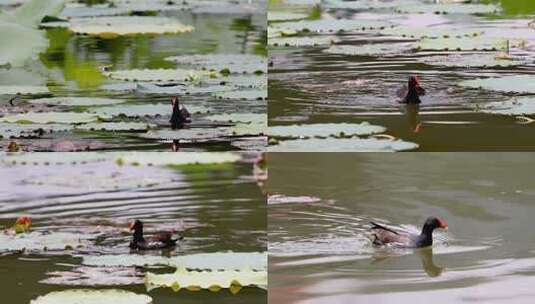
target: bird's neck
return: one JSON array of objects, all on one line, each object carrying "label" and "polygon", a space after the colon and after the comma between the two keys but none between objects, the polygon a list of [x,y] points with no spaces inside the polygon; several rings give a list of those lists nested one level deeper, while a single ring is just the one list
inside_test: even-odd
[{"label": "bird's neck", "polygon": [[143,228],[139,228],[134,231],[133,240],[135,242],[142,242],[144,241],[143,232]]},{"label": "bird's neck", "polygon": [[433,241],[432,236],[432,234],[434,229],[426,226],[424,226],[421,233],[418,237],[418,242],[421,247],[431,246]]}]

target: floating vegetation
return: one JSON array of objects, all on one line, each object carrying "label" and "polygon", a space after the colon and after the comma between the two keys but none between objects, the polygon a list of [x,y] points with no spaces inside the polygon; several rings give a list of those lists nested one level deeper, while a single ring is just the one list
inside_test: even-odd
[{"label": "floating vegetation", "polygon": [[437,51],[491,51],[506,50],[508,45],[508,41],[500,38],[478,37],[471,38],[453,38],[423,39],[419,42],[415,43],[414,48],[418,50]]},{"label": "floating vegetation", "polygon": [[445,38],[443,39],[452,38],[475,37],[479,36],[483,33],[483,29],[470,29],[454,28],[432,27],[413,27],[401,26],[399,27],[389,28],[381,31],[380,34],[382,35],[416,39],[427,38]]},{"label": "floating vegetation", "polygon": [[370,56],[374,56],[397,55],[407,53],[411,51],[411,44],[403,43],[374,43],[376,44],[354,45],[334,45],[329,48],[323,51],[327,53],[347,55]]},{"label": "floating vegetation", "polygon": [[4,94],[7,95],[43,95],[50,94],[48,87],[44,86],[34,86],[28,85],[30,86],[20,85],[0,85],[0,95]]},{"label": "floating vegetation", "polygon": [[124,164],[138,165],[161,166],[170,166],[193,165],[212,164],[233,163],[242,159],[239,153],[223,152],[205,152],[187,153],[165,152],[156,153],[146,152],[126,152],[115,155],[115,160],[117,163]]},{"label": "floating vegetation", "polygon": [[109,117],[103,114],[80,113],[72,112],[40,112],[38,113],[25,113],[21,114],[7,115],[1,118],[0,117],[0,121],[12,123],[27,124],[35,123],[40,124],[56,123],[61,124],[76,124],[94,122],[104,119],[109,118]]},{"label": "floating vegetation", "polygon": [[46,134],[54,132],[58,132],[69,131],[73,129],[73,125],[63,124],[55,124],[51,123],[41,124],[26,124],[0,123],[0,138],[13,138],[30,137],[28,138],[36,137],[40,137]]},{"label": "floating vegetation", "polygon": [[339,42],[339,39],[335,37],[323,36],[318,36],[316,37],[294,37],[274,38],[270,38],[268,42],[270,46],[289,47],[304,47],[330,45]]},{"label": "floating vegetation", "polygon": [[381,126],[372,125],[367,122],[363,122],[359,124],[340,123],[338,124],[332,123],[299,125],[277,126],[269,126],[269,137],[292,138],[324,137],[341,137],[357,135],[371,135],[385,132],[387,129]]},{"label": "floating vegetation", "polygon": [[524,115],[535,115],[535,99],[531,97],[521,97],[499,102],[494,102],[479,104],[476,109],[480,112],[492,114],[507,115],[519,116]]},{"label": "floating vegetation", "polygon": [[[129,117],[146,117],[169,116],[171,115],[171,104],[166,104],[160,103],[158,104],[134,104],[117,106],[101,107],[97,107],[88,109],[89,112],[108,117],[124,116]],[[210,112],[210,108],[202,106],[189,106],[188,104],[187,108],[190,113],[206,113]]]},{"label": "floating vegetation", "polygon": [[179,140],[192,142],[213,141],[224,141],[226,136],[230,135],[229,133],[219,129],[215,128],[190,128],[188,129],[181,129],[173,130],[169,129],[153,130],[141,135],[141,137],[149,139],[161,140],[170,141]]},{"label": "floating vegetation", "polygon": [[39,104],[53,105],[74,106],[95,106],[104,105],[119,104],[125,101],[118,99],[105,98],[87,97],[51,97],[49,98],[44,98],[29,100],[28,103]]},{"label": "floating vegetation", "polygon": [[204,77],[216,77],[217,73],[206,71],[187,70],[179,69],[142,69],[144,70],[135,69],[133,70],[124,70],[109,72],[104,72],[104,75],[112,79],[127,81],[142,82],[193,82],[201,79]]},{"label": "floating vegetation", "polygon": [[321,199],[317,197],[309,196],[288,196],[281,194],[272,194],[274,195],[269,195],[267,199],[267,204],[270,205],[286,204],[299,203],[317,203],[321,201]]},{"label": "floating vegetation", "polygon": [[278,23],[272,27],[287,31],[307,32],[326,33],[349,31],[358,31],[381,30],[392,26],[392,24],[384,21],[363,19],[361,20],[337,19],[322,19],[318,20],[304,20],[296,22],[286,22]]},{"label": "floating vegetation", "polygon": [[417,149],[419,146],[415,143],[408,142],[398,139],[358,138],[335,138],[319,139],[316,138],[312,139],[308,139],[286,140],[278,142],[278,144],[269,146],[267,151],[274,152],[385,152],[408,151]]},{"label": "floating vegetation", "polygon": [[428,13],[437,14],[490,14],[495,13],[499,11],[499,7],[491,4],[464,4],[459,3],[431,4],[425,4],[420,3],[416,4],[403,4],[398,6],[395,11],[399,13],[411,13],[430,14]]},{"label": "floating vegetation", "polygon": [[535,76],[531,75],[511,75],[507,76],[488,78],[483,78],[463,81],[459,83],[460,86],[477,89],[483,89],[491,91],[498,91],[510,93],[526,93],[531,94],[535,93]]},{"label": "floating vegetation", "polygon": [[520,58],[512,57],[507,59],[503,59],[496,53],[492,53],[488,54],[457,54],[423,57],[418,59],[425,64],[432,65],[450,67],[462,67],[466,68],[485,67],[509,67],[521,65],[526,62]]},{"label": "floating vegetation", "polygon": [[193,66],[201,68],[204,70],[215,71],[222,74],[239,73],[254,73],[261,74],[267,72],[267,63],[266,58],[261,56],[248,54],[208,54],[204,55],[196,54],[187,55],[167,57],[166,60],[180,64]]},{"label": "floating vegetation", "polygon": [[77,130],[94,131],[109,131],[116,132],[120,131],[122,132],[129,131],[131,132],[146,131],[151,128],[151,125],[147,123],[137,122],[102,122],[100,123],[91,123],[79,125],[75,127]]},{"label": "floating vegetation", "polygon": [[218,99],[226,99],[247,100],[263,100],[267,99],[267,95],[268,95],[267,89],[253,89],[251,90],[228,91],[227,91],[215,93],[212,95]]},{"label": "floating vegetation", "polygon": [[0,253],[11,253],[24,252],[28,253],[43,252],[62,252],[68,250],[72,250],[87,247],[89,244],[89,236],[85,236],[78,234],[63,232],[44,233],[40,232],[28,232],[29,233],[11,235],[0,233]]},{"label": "floating vegetation", "polygon": [[30,304],[59,304],[72,303],[83,304],[106,303],[118,303],[141,304],[152,304],[152,298],[147,295],[142,295],[127,291],[115,289],[98,290],[90,289],[72,289],[70,290],[52,292],[37,298],[31,301]]},{"label": "floating vegetation", "polygon": [[303,13],[285,12],[269,11],[267,15],[267,19],[269,22],[278,21],[282,21],[297,20],[304,19],[308,17],[308,15]]}]

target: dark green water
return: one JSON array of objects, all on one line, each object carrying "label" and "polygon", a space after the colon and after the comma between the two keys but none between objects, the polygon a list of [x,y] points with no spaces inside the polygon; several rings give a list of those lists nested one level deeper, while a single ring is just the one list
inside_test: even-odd
[{"label": "dark green water", "polygon": [[[428,303],[430,298],[435,303],[501,303],[505,301],[517,303],[530,303],[535,295],[531,287],[535,279],[535,238],[532,232],[535,193],[532,175],[533,153],[416,153],[389,155],[374,153],[272,153],[269,157],[270,176],[268,188],[271,194],[283,194],[289,196],[310,196],[320,198],[318,203],[269,204],[269,287],[270,303]],[[379,249],[372,246],[368,237],[369,221],[373,220],[415,231],[432,215],[442,217],[449,225],[449,232],[435,231],[433,249],[412,250]]]}]

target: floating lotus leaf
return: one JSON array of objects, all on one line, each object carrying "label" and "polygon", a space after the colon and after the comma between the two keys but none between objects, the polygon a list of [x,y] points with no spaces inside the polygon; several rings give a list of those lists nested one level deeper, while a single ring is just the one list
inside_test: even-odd
[{"label": "floating lotus leaf", "polygon": [[267,121],[267,115],[265,114],[243,113],[235,113],[231,114],[221,114],[211,115],[204,118],[212,121],[225,122],[240,122],[244,123],[257,122]]},{"label": "floating lotus leaf", "polygon": [[531,97],[522,97],[500,102],[493,102],[482,104],[478,106],[478,111],[491,114],[512,115],[518,116],[521,115],[531,115],[535,114],[535,99]]},{"label": "floating lotus leaf", "polygon": [[216,80],[218,84],[221,84],[227,86],[231,86],[241,88],[267,88],[268,79],[265,75],[259,76],[255,76],[233,75],[229,75],[231,76],[221,78]]},{"label": "floating lotus leaf", "polygon": [[123,35],[148,34],[173,34],[190,32],[195,29],[191,26],[185,25],[175,19],[163,17],[125,16],[119,16],[115,17],[78,18],[71,20],[70,31],[78,34],[91,35],[107,38],[112,38]]},{"label": "floating lotus leaf", "polygon": [[275,28],[271,26],[268,26],[267,31],[268,35],[268,39],[285,36],[293,36],[298,34],[298,32],[294,30],[287,30],[279,28]]},{"label": "floating lotus leaf", "polygon": [[152,130],[144,134],[140,135],[140,137],[151,139],[164,140],[170,141],[173,140],[199,141],[220,140],[224,137],[229,136],[229,133],[219,129],[213,128],[208,129],[204,128],[192,128],[188,129],[182,129],[174,130],[168,129],[156,130]]},{"label": "floating lotus leaf", "polygon": [[110,122],[106,123],[95,123],[83,124],[75,127],[79,130],[83,130],[94,131],[92,130],[101,131],[144,131],[148,130],[151,126],[150,124],[139,122]]},{"label": "floating lotus leaf", "polygon": [[0,252],[4,253],[7,252],[18,252],[23,251],[27,252],[56,251],[72,250],[78,248],[86,247],[89,243],[89,237],[82,235],[73,233],[57,232],[50,233],[33,232],[17,234],[16,235],[0,234]]},{"label": "floating lotus leaf", "polygon": [[375,44],[353,45],[334,45],[329,48],[323,51],[327,53],[347,55],[370,56],[391,55],[395,55],[408,52],[411,50],[411,44],[403,43],[373,43]]},{"label": "floating lotus leaf", "polygon": [[535,75],[512,75],[510,76],[506,76],[491,78],[485,78],[470,80],[463,81],[458,84],[465,87],[480,89],[479,88],[492,91],[498,91],[512,93],[535,93]]},{"label": "floating lotus leaf", "polygon": [[327,37],[320,36],[316,37],[292,37],[274,38],[270,38],[267,43],[272,46],[289,47],[298,47],[315,46],[330,45],[334,43],[339,42],[339,38],[333,37],[325,36]]},{"label": "floating lotus leaf", "polygon": [[179,268],[216,271],[223,270],[230,270],[251,269],[260,271],[267,269],[267,253],[249,252],[244,253],[238,252],[226,252],[224,253],[216,253],[196,254],[170,257],[143,255],[114,255],[92,256],[94,255],[83,256],[83,264],[90,266],[106,266],[110,267],[123,266],[156,266],[161,265]]},{"label": "floating lotus leaf", "polygon": [[85,97],[51,97],[49,98],[43,98],[30,100],[29,102],[35,104],[61,105],[68,106],[91,106],[106,105],[123,103],[123,100],[107,98]]},{"label": "floating lotus leaf", "polygon": [[114,286],[137,285],[143,284],[143,279],[144,275],[141,270],[122,267],[113,268],[107,267],[90,267],[78,266],[69,271],[55,271],[46,273],[49,277],[38,282],[42,284],[47,284],[67,286],[88,286],[92,287],[99,286]]},{"label": "floating lotus leaf", "polygon": [[498,54],[494,53],[489,54],[454,54],[443,56],[436,56],[424,57],[419,59],[420,61],[430,65],[444,66],[449,67],[463,67],[467,68],[476,67],[508,67],[521,65],[525,63],[525,60],[515,59],[499,59]]},{"label": "floating lotus leaf", "polygon": [[298,125],[278,126],[269,126],[269,136],[274,137],[289,138],[312,137],[346,136],[359,135],[368,135],[386,132],[386,128],[380,126],[372,125],[367,122],[363,122],[358,124],[342,123],[338,124],[332,123]]},{"label": "floating lotus leaf", "polygon": [[309,139],[287,140],[279,142],[279,144],[268,147],[268,151],[273,152],[384,152],[407,151],[417,149],[419,146],[415,143],[407,142],[400,140],[381,139],[371,138],[364,139],[360,138],[353,138],[347,139],[329,138],[327,139]]},{"label": "floating lotus leaf", "polygon": [[219,92],[232,90],[232,88],[230,87],[217,84],[208,86],[199,86],[176,84],[178,85],[160,85],[157,83],[141,82],[143,83],[135,82],[125,82],[123,83],[107,84],[100,87],[102,89],[112,91],[137,92],[144,94],[156,94],[179,95],[184,95],[199,94]]},{"label": "floating lotus leaf", "polygon": [[175,166],[201,164],[212,164],[233,163],[238,161],[242,158],[239,153],[223,152],[198,152],[192,153],[162,152],[158,153],[148,152],[124,152],[126,153],[121,153],[116,156],[116,162],[120,163],[129,164],[142,165],[163,166],[170,165]]},{"label": "floating lotus leaf", "polygon": [[263,100],[267,99],[267,89],[251,89],[251,90],[229,91],[215,93],[213,94],[216,98],[221,99],[226,99],[249,100]]},{"label": "floating lotus leaf", "polygon": [[382,1],[372,0],[346,1],[348,0],[324,0],[325,2],[321,4],[329,8],[343,9],[364,10],[385,9],[394,8],[400,5],[406,5],[410,4],[421,3],[417,1],[407,0]]},{"label": "floating lotus leaf", "polygon": [[507,40],[499,38],[479,37],[473,37],[471,38],[446,38],[430,39],[426,38],[417,43],[414,44],[414,48],[418,50],[441,51],[490,51],[505,50],[507,47]]},{"label": "floating lotus leaf", "polygon": [[273,27],[282,29],[286,31],[293,30],[300,32],[313,32],[324,33],[331,32],[350,31],[363,30],[361,31],[370,30],[382,30],[388,27],[392,26],[389,22],[377,20],[372,20],[364,19],[360,20],[346,19],[322,19],[318,20],[305,20],[294,22],[288,22],[278,23]]},{"label": "floating lotus leaf", "polygon": [[267,199],[267,204],[270,205],[286,204],[297,203],[316,203],[321,201],[321,199],[317,197],[305,196],[288,196],[281,194],[272,194],[274,195],[269,195]]},{"label": "floating lotus leaf", "polygon": [[489,4],[462,4],[458,3],[440,4],[424,4],[421,3],[417,4],[411,4],[407,5],[403,4],[396,8],[396,12],[407,13],[424,13],[447,14],[486,14],[495,13],[499,11],[499,7]]},{"label": "floating lotus leaf", "polygon": [[259,14],[263,15],[265,21],[266,7],[265,2],[259,1],[249,1],[249,3],[246,3],[238,1],[234,2],[230,1],[196,1],[192,3],[191,10],[192,14],[208,14],[212,15],[217,14],[244,15],[248,15]]},{"label": "floating lotus leaf", "polygon": [[0,159],[3,163],[11,165],[53,165],[57,165],[83,163],[89,163],[100,162],[110,160],[114,155],[109,153],[89,152],[85,152],[71,153],[67,152],[47,153],[28,153],[24,152],[16,153],[10,153],[0,152]]},{"label": "floating lotus leaf", "polygon": [[183,10],[192,8],[184,1],[155,0],[148,1],[146,0],[112,0],[108,2],[113,4],[115,7],[133,12],[149,12],[172,11]]},{"label": "floating lotus leaf", "polygon": [[484,30],[478,29],[471,29],[449,28],[425,27],[397,27],[385,29],[380,32],[382,35],[402,37],[413,38],[417,39],[424,38],[445,38],[443,39],[452,38],[476,37],[482,34]]},{"label": "floating lotus leaf", "polygon": [[116,6],[111,8],[109,4],[96,4],[89,6],[83,4],[75,3],[67,3],[66,7],[64,8],[59,17],[65,19],[89,17],[112,16],[125,15],[130,14],[131,10],[125,7],[120,7]]},{"label": "floating lotus leaf", "polygon": [[[5,22],[0,18],[0,41],[5,42],[0,44],[0,66],[4,66],[7,65],[15,67],[19,67],[24,65],[28,59],[36,59],[39,53],[45,50],[48,45],[48,41],[45,37],[43,32],[14,23]],[[6,43],[7,40],[11,43]]]},{"label": "floating lotus leaf", "polygon": [[152,304],[152,298],[147,295],[142,295],[127,291],[115,289],[98,290],[90,289],[70,289],[72,290],[59,291],[55,291],[39,297],[31,301],[30,304],[86,304],[109,303],[148,304]]},{"label": "floating lotus leaf", "polygon": [[[240,137],[231,141],[231,145],[241,150],[248,151],[265,151],[267,146],[267,137],[265,136],[257,136],[253,137]],[[263,132],[268,133],[264,131],[266,130],[267,130],[267,125]]]},{"label": "floating lotus leaf", "polygon": [[15,86],[7,85],[0,85],[0,96],[1,94],[12,95],[36,95],[49,94],[50,92],[46,86],[29,86],[19,85]]},{"label": "floating lotus leaf", "polygon": [[[172,114],[172,107],[170,103],[166,104],[161,103],[159,104],[135,104],[115,106],[105,107],[100,107],[87,110],[98,115],[111,116],[117,116],[124,115],[128,117],[140,117],[163,116]],[[186,105],[186,107],[190,113],[206,113],[210,111],[210,109],[202,106]]]},{"label": "floating lotus leaf", "polygon": [[20,124],[4,123],[0,123],[0,138],[9,138],[32,137],[38,137],[44,134],[48,133],[64,131],[68,131],[74,128],[70,125],[60,124]]},{"label": "floating lotus leaf", "polygon": [[3,11],[0,15],[0,20],[21,25],[30,28],[37,28],[42,19],[46,16],[55,16],[61,12],[64,7],[65,0],[32,0],[26,2],[21,6],[10,12]]},{"label": "floating lotus leaf", "polygon": [[268,22],[269,21],[280,21],[297,20],[304,19],[308,17],[308,15],[303,13],[287,12],[279,12],[269,11],[267,15]]},{"label": "floating lotus leaf", "polygon": [[214,72],[177,69],[135,69],[131,70],[124,70],[109,72],[105,72],[106,76],[112,79],[128,81],[143,82],[191,82],[204,77],[210,77],[215,76]]},{"label": "floating lotus leaf", "polygon": [[[267,134],[267,114],[232,114],[234,115],[229,115],[231,120],[235,122],[240,122],[235,125],[227,129],[231,135],[236,136],[244,136],[248,135],[252,136],[265,135]],[[222,115],[218,118],[223,118],[227,115]]]},{"label": "floating lotus leaf", "polygon": [[187,55],[167,57],[166,60],[181,64],[197,66],[207,70],[220,72],[225,70],[229,73],[263,73],[267,72],[267,63],[266,58],[261,56],[248,54],[208,54],[204,55],[196,54]]},{"label": "floating lotus leaf", "polygon": [[244,286],[252,286],[267,289],[267,271],[253,271],[249,270],[233,271],[202,272],[194,271],[187,271],[183,269],[178,269],[174,274],[155,274],[148,272],[145,279],[146,286],[149,291],[156,288],[165,287],[171,288],[175,291],[182,289],[187,289],[193,291],[204,289],[213,291],[217,291],[223,288],[229,288],[232,293],[236,293]]},{"label": "floating lotus leaf", "polygon": [[70,112],[39,112],[37,113],[25,113],[21,114],[7,115],[0,119],[0,121],[8,122],[13,123],[37,123],[46,124],[50,123],[69,124],[74,124],[94,122],[101,119],[110,118],[103,114],[80,113]]}]

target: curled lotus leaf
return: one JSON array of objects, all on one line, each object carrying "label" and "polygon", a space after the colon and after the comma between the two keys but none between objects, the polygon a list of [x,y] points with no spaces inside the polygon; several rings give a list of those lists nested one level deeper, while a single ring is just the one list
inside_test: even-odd
[{"label": "curled lotus leaf", "polygon": [[26,113],[10,115],[7,115],[0,119],[0,121],[12,123],[18,123],[25,124],[29,123],[46,124],[50,123],[67,124],[76,124],[93,122],[97,121],[101,119],[105,119],[109,118],[108,116],[101,114],[84,113],[66,112],[39,112],[37,113]]},{"label": "curled lotus leaf", "polygon": [[367,122],[363,122],[361,123],[342,123],[338,124],[334,123],[310,124],[300,125],[274,126],[270,126],[268,132],[270,137],[289,138],[325,137],[329,137],[361,135],[371,135],[385,132],[387,129],[381,126],[372,125]]},{"label": "curled lotus leaf", "polygon": [[448,14],[490,14],[498,12],[500,9],[498,6],[490,4],[475,4],[453,3],[446,3],[426,4],[419,3],[415,4],[403,4],[399,6],[394,10],[399,13],[419,13]]},{"label": "curled lotus leaf", "polygon": [[28,102],[35,104],[61,105],[66,106],[94,106],[116,104],[123,103],[123,100],[107,98],[87,97],[51,97],[49,98],[42,98],[30,100]]},{"label": "curled lotus leaf", "polygon": [[93,131],[145,131],[151,128],[151,124],[140,122],[102,122],[100,123],[92,123],[84,124],[76,126],[76,129],[80,130]]},{"label": "curled lotus leaf", "polygon": [[50,92],[46,86],[37,86],[27,85],[29,86],[21,85],[0,85],[0,95],[4,94],[9,95],[39,95],[50,94]]},{"label": "curled lotus leaf", "polygon": [[[135,104],[115,106],[93,108],[88,110],[89,112],[99,114],[97,115],[112,116],[119,116],[123,115],[129,117],[149,117],[171,115],[172,113],[172,108],[171,104],[163,103],[158,104]],[[190,113],[204,113],[211,112],[209,108],[201,106],[190,105],[186,105],[186,107]]]},{"label": "curled lotus leaf", "polygon": [[276,145],[271,145],[268,147],[268,151],[273,152],[385,152],[408,151],[418,149],[418,144],[397,139],[398,140],[370,138],[336,138],[318,139],[314,138],[312,139],[307,139],[287,140],[281,141]]},{"label": "curled lotus leaf", "polygon": [[192,153],[162,152],[158,153],[148,152],[126,152],[117,154],[115,158],[115,162],[126,164],[142,165],[161,166],[174,166],[204,164],[214,164],[233,163],[242,159],[239,153],[223,152],[200,152]]},{"label": "curled lotus leaf", "polygon": [[511,75],[509,76],[495,77],[489,78],[485,78],[470,80],[463,81],[459,83],[460,86],[478,89],[483,89],[491,91],[497,91],[511,93],[526,93],[531,94],[535,93],[535,75]]},{"label": "curled lotus leaf", "polygon": [[104,72],[104,75],[112,79],[118,80],[140,82],[194,82],[205,77],[213,77],[217,74],[207,71],[188,70],[180,69],[134,69],[132,70],[123,70],[108,72]]},{"label": "curled lotus leaf", "polygon": [[228,91],[215,93],[212,95],[218,99],[224,99],[247,100],[263,100],[267,99],[267,89],[252,89],[248,90]]},{"label": "curled lotus leaf", "polygon": [[45,134],[55,132],[69,131],[73,128],[71,125],[61,124],[22,124],[4,123],[0,123],[0,138],[9,138],[32,137],[39,137]]},{"label": "curled lotus leaf", "polygon": [[141,16],[117,16],[115,17],[76,18],[71,20],[69,30],[78,34],[97,36],[105,38],[113,38],[124,35],[149,34],[173,34],[190,32],[195,29],[191,26],[186,25],[175,19],[163,17]]},{"label": "curled lotus leaf", "polygon": [[141,304],[152,304],[152,299],[150,296],[137,294],[129,291],[114,289],[97,290],[91,289],[69,289],[71,290],[59,291],[55,291],[42,296],[40,296],[35,299],[30,301],[30,304],[64,304],[69,303],[84,304],[107,303],[118,303]]},{"label": "curled lotus leaf", "polygon": [[392,26],[392,24],[385,21],[364,19],[360,20],[356,19],[322,19],[318,20],[303,20],[295,22],[286,22],[278,23],[272,27],[277,28],[287,31],[307,32],[326,33],[333,33],[347,31],[368,31],[370,30],[375,31],[384,29]]},{"label": "curled lotus leaf", "polygon": [[289,12],[273,11],[269,11],[267,15],[267,20],[270,22],[296,20],[304,19],[308,17],[308,15],[304,13]]},{"label": "curled lotus leaf", "polygon": [[302,47],[319,46],[330,45],[334,43],[339,42],[339,39],[335,37],[325,36],[318,36],[316,37],[289,37],[273,38],[269,38],[268,43],[269,45],[279,47]]},{"label": "curled lotus leaf", "polygon": [[467,68],[474,67],[508,67],[521,65],[526,62],[521,58],[516,58],[514,57],[501,59],[498,53],[491,53],[489,54],[453,54],[442,56],[432,56],[419,58],[420,61],[426,64],[431,65],[451,67],[463,67]]},{"label": "curled lotus leaf", "polygon": [[477,110],[480,112],[491,114],[510,115],[516,116],[527,115],[531,115],[535,114],[535,99],[532,97],[522,97],[509,100],[498,102],[494,102],[486,103],[478,105]]},{"label": "curled lotus leaf", "polygon": [[467,29],[453,28],[431,27],[410,27],[405,26],[401,27],[389,28],[381,31],[380,34],[388,36],[393,36],[400,37],[417,39],[426,38],[445,38],[443,39],[452,38],[475,37],[479,36],[483,33],[483,29]]},{"label": "curled lotus leaf", "polygon": [[267,62],[265,57],[256,55],[248,54],[193,54],[191,55],[185,55],[168,57],[165,59],[179,64],[196,66],[206,70],[221,72],[226,71],[229,73],[267,73]]},{"label": "curled lotus leaf", "polygon": [[148,272],[145,279],[146,286],[149,291],[156,288],[168,287],[176,291],[183,289],[187,289],[193,291],[204,289],[213,291],[217,291],[223,288],[229,289],[233,293],[237,293],[242,287],[249,286],[267,289],[267,271],[261,271],[245,270],[237,271],[231,270],[212,272],[189,271],[182,269],[178,269],[175,273],[169,274],[156,274]]},{"label": "curled lotus leaf", "polygon": [[417,50],[432,51],[493,51],[506,50],[508,42],[506,39],[485,37],[477,36],[479,37],[466,38],[444,38],[430,39],[426,38],[414,44],[413,48]]},{"label": "curled lotus leaf", "polygon": [[339,54],[344,55],[369,56],[400,55],[398,54],[407,53],[411,51],[411,44],[403,43],[373,43],[375,44],[355,45],[334,45],[329,48],[324,50],[325,53]]}]

